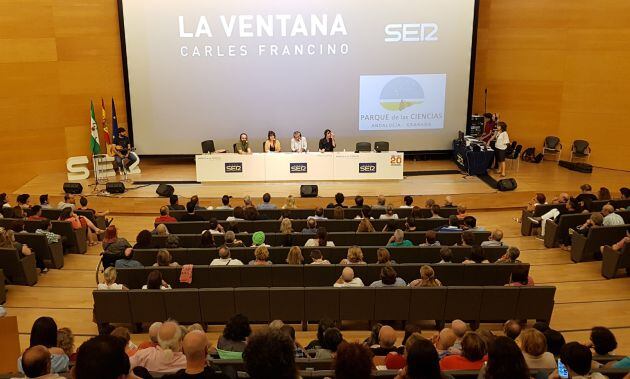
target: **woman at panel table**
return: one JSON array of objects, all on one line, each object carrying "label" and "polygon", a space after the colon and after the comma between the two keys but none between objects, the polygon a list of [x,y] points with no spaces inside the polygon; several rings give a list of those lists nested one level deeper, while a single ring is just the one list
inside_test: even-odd
[{"label": "woman at panel table", "polygon": [[[496,160],[499,164],[499,168],[496,172],[501,174],[501,178],[506,176],[505,172],[506,166],[505,160],[506,158],[506,150],[510,142],[509,137],[507,133],[507,124],[504,122],[497,123],[498,129],[494,136],[491,138],[490,142],[494,140],[495,142],[495,152]],[[489,142],[486,144],[489,145]]]},{"label": "woman at panel table", "polygon": [[264,143],[264,152],[281,152],[281,146],[280,142],[276,139],[276,135],[274,131],[269,131],[267,140]]},{"label": "woman at panel table", "polygon": [[239,142],[236,145],[236,147],[238,154],[251,154],[252,151],[249,145],[247,133],[241,133]]},{"label": "woman at panel table", "polygon": [[293,133],[293,137],[291,140],[291,150],[294,152],[307,152],[307,143],[306,138],[302,136],[300,131],[296,131]]},{"label": "woman at panel table", "polygon": [[336,145],[334,133],[329,129],[324,130],[324,138],[320,139],[319,144],[319,151],[322,152],[333,152]]}]

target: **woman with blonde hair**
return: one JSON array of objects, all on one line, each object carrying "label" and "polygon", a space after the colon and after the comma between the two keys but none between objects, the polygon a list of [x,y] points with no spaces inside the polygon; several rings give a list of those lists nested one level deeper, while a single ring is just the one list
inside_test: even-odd
[{"label": "woman with blonde hair", "polygon": [[413,280],[409,285],[411,287],[437,287],[442,286],[442,283],[435,277],[435,273],[432,267],[427,265],[423,265],[420,269],[420,279]]},{"label": "woman with blonde hair", "polygon": [[340,263],[341,264],[367,264],[363,259],[363,253],[360,247],[355,245],[356,246],[351,246],[348,250],[347,254],[347,258],[343,259]]},{"label": "woman with blonde hair", "polygon": [[249,262],[249,265],[270,265],[273,263],[268,260],[269,258],[269,252],[268,248],[264,245],[260,245],[254,250],[255,259]]},{"label": "woman with blonde hair", "polygon": [[295,209],[297,208],[295,198],[294,199],[293,195],[288,195],[285,201],[285,203],[282,207],[282,209]]},{"label": "woman with blonde hair", "polygon": [[516,341],[523,354],[525,361],[530,369],[556,369],[556,364],[555,359],[553,354],[547,351],[547,343],[545,335],[536,329],[532,328],[530,329],[526,329],[521,332]]},{"label": "woman with blonde hair", "polygon": [[57,347],[63,350],[65,354],[69,357],[70,362],[72,363],[76,361],[75,347],[74,340],[74,336],[72,332],[69,328],[64,327],[57,330]]},{"label": "woman with blonde hair", "polygon": [[362,218],[358,226],[357,231],[358,233],[363,232],[374,232],[375,230],[371,222],[366,218]]},{"label": "woman with blonde hair", "polygon": [[344,219],[344,211],[343,207],[339,206],[335,206],[333,209],[333,214],[332,219]]},{"label": "woman with blonde hair", "polygon": [[153,264],[154,267],[177,267],[180,265],[176,262],[172,262],[172,256],[168,250],[166,249],[160,249],[157,254],[156,263]]},{"label": "woman with blonde hair", "polygon": [[116,283],[117,275],[117,271],[115,267],[109,267],[104,270],[103,276],[104,278],[104,283],[99,283],[97,287],[98,290],[128,290],[128,288],[121,284]]},{"label": "woman with blonde hair", "polygon": [[159,224],[155,229],[155,234],[159,236],[168,236],[169,234],[169,232],[165,224]]},{"label": "woman with blonde hair", "polygon": [[302,265],[304,260],[300,247],[296,246],[293,246],[289,251],[286,259],[286,263],[292,265]]},{"label": "woman with blonde hair", "polygon": [[386,208],[386,212],[385,213],[380,215],[379,218],[380,219],[398,219],[398,214],[394,213],[394,208],[392,204],[388,204]]},{"label": "woman with blonde hair", "polygon": [[280,245],[285,247],[294,245],[293,237],[292,232],[293,234],[292,222],[290,218],[283,218],[280,224],[280,228],[281,238]]}]

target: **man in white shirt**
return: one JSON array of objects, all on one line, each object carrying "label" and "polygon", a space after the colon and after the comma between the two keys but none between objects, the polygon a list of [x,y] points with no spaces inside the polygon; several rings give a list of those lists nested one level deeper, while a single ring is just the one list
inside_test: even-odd
[{"label": "man in white shirt", "polygon": [[602,226],[612,226],[621,225],[625,224],[625,223],[622,217],[614,212],[614,207],[609,204],[605,204],[602,209],[602,214],[604,217]]},{"label": "man in white shirt", "polygon": [[360,278],[354,276],[354,270],[350,267],[345,267],[342,272],[341,277],[335,282],[333,286],[338,288],[349,287],[362,287],[365,285]]},{"label": "man in white shirt", "polygon": [[314,216],[310,216],[307,218],[313,218],[317,220],[325,220],[328,218],[324,216],[324,209],[321,207],[317,207],[315,211],[315,215]]},{"label": "man in white shirt", "polygon": [[223,245],[218,249],[219,258],[213,259],[210,264],[210,266],[218,266],[243,265],[242,261],[236,259],[232,259],[230,251],[227,246]]},{"label": "man in white shirt", "polygon": [[75,201],[73,195],[66,193],[64,196],[64,200],[58,203],[57,209],[64,209],[68,207],[73,208],[71,209],[75,210]]},{"label": "man in white shirt", "polygon": [[300,131],[296,131],[293,133],[293,137],[291,140],[291,150],[294,152],[307,152],[307,143],[306,138],[302,136]]},{"label": "man in white shirt", "polygon": [[482,247],[491,247],[495,246],[498,247],[503,246],[502,240],[503,236],[503,234],[502,230],[497,229],[492,232],[492,233],[489,237],[488,241],[483,241],[481,244]]}]

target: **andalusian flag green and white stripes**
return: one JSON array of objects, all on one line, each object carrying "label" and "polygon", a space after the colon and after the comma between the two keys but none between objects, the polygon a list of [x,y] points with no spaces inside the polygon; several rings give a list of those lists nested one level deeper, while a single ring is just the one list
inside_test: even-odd
[{"label": "andalusian flag green and white stripes", "polygon": [[91,100],[91,124],[90,129],[91,127],[90,148],[93,155],[101,154],[99,139],[98,125],[95,119],[95,115],[93,103]]}]

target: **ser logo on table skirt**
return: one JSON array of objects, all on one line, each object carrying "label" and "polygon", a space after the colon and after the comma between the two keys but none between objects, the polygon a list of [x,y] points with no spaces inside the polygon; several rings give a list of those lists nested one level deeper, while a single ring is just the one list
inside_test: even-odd
[{"label": "ser logo on table skirt", "polygon": [[359,173],[376,173],[377,169],[377,166],[375,162],[370,162],[368,163],[359,163]]},{"label": "ser logo on table skirt", "polygon": [[225,173],[242,173],[243,171],[243,167],[242,162],[226,162],[225,165]]},{"label": "ser logo on table skirt", "polygon": [[290,173],[307,173],[308,168],[306,162],[302,163],[292,163],[294,162],[290,163]]}]

